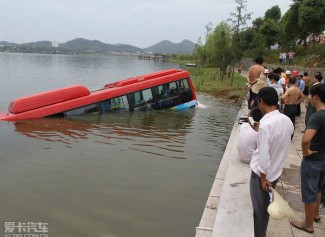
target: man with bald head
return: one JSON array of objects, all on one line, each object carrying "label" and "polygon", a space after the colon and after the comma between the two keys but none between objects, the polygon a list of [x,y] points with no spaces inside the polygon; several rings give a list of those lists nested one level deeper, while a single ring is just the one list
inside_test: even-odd
[{"label": "man with bald head", "polygon": [[264,67],[262,65],[263,61],[264,61],[262,57],[258,56],[260,57],[255,58],[255,64],[250,67],[248,71],[248,77],[247,75],[248,81],[251,85],[255,83],[253,82],[256,82],[257,78],[264,74]]},{"label": "man with bald head", "polygon": [[[262,66],[263,60],[264,62],[263,58],[259,56],[255,58],[255,64],[250,67],[248,71],[247,80],[251,88],[255,83],[256,83],[258,78],[262,75],[264,75],[264,67]],[[248,107],[250,110],[251,108],[251,104],[253,96],[252,90],[250,88],[249,92]]]}]

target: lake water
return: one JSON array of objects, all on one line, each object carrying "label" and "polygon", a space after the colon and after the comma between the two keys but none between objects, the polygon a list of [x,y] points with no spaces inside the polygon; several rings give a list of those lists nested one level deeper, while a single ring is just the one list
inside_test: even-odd
[{"label": "lake water", "polygon": [[[49,236],[88,237],[166,237],[170,236],[181,237],[195,236],[195,228],[199,223],[207,198],[231,131],[238,110],[234,105],[203,94],[198,94],[198,100],[208,108],[194,108],[183,111],[175,111],[171,110],[82,116],[77,118],[42,119],[13,123],[0,121],[0,236],[5,235],[4,222],[37,222],[48,223]],[[79,56],[0,53],[0,111],[6,110],[11,100],[25,95],[75,84],[83,84],[92,90],[114,81],[178,66],[168,63],[138,60],[134,57],[102,56],[92,55]]]}]

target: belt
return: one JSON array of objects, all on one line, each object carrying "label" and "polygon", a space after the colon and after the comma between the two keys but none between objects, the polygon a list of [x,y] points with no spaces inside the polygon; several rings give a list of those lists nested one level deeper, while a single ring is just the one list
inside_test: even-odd
[{"label": "belt", "polygon": [[298,106],[295,104],[285,104],[285,106]]}]

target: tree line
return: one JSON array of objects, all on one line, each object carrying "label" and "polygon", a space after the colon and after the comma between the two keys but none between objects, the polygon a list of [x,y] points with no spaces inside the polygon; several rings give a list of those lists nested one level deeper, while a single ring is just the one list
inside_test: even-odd
[{"label": "tree line", "polygon": [[[246,27],[248,20],[251,20],[252,13],[246,13],[247,0],[235,0],[236,6],[235,11],[230,13],[230,18],[221,22],[214,28],[210,21],[205,27],[205,42],[202,42],[202,38],[199,38],[196,44],[194,54],[194,58],[201,66],[205,66],[209,65],[220,69],[220,77],[222,81],[227,74],[227,68],[232,68],[232,73],[228,72],[231,76],[233,83],[233,76],[235,64],[239,62],[243,56],[252,56],[263,55],[267,53],[271,50],[271,46],[277,45],[280,49],[285,51],[294,50],[298,47],[307,48],[307,42],[309,37],[321,34],[325,29],[325,0],[293,0],[288,10],[282,15],[278,5],[266,10],[264,17],[259,17],[252,20],[252,26]],[[325,57],[325,50],[321,50],[324,55]],[[315,47],[315,41],[313,41],[313,47]]]}]

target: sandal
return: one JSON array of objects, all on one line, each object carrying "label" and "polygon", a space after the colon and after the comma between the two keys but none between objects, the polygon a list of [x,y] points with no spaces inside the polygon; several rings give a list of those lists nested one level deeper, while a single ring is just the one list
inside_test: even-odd
[{"label": "sandal", "polygon": [[301,224],[303,223],[299,223],[292,221],[290,221],[290,224],[294,227],[301,230],[306,232],[309,233],[314,233],[314,230],[308,230],[305,225],[305,223]]}]

